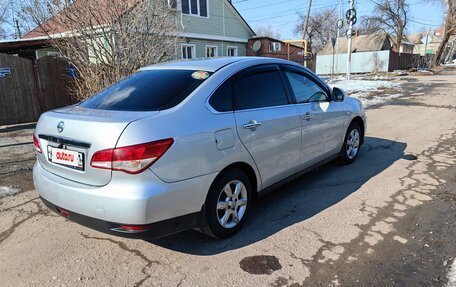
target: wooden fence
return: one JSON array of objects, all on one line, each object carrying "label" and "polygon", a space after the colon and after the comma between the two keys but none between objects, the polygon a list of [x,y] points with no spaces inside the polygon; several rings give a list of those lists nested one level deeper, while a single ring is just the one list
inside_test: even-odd
[{"label": "wooden fence", "polygon": [[66,75],[67,64],[64,60],[54,57],[45,57],[38,59],[34,64],[32,60],[5,54],[0,54],[0,125],[4,125],[37,121],[41,113],[56,108],[68,105],[73,103],[72,98],[69,92],[69,86],[71,81]]},{"label": "wooden fence", "polygon": [[418,66],[420,62],[420,55],[418,54],[414,54],[402,53],[400,54],[393,51],[390,51],[389,65],[389,69],[387,69],[391,72],[395,70],[407,70],[409,69],[418,67]]}]

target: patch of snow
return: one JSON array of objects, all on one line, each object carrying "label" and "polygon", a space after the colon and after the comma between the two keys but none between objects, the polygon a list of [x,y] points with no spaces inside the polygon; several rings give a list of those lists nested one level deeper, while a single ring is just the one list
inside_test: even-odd
[{"label": "patch of snow", "polygon": [[402,94],[394,94],[392,95],[387,95],[374,97],[371,99],[360,98],[359,100],[360,100],[364,108],[365,107],[366,108],[371,106],[378,105],[388,102],[389,102],[393,99],[403,96]]},{"label": "patch of snow", "polygon": [[394,236],[393,239],[403,244],[406,244],[408,240],[402,237],[398,236]]},{"label": "patch of snow", "polygon": [[450,272],[447,274],[448,282],[446,286],[449,287],[456,287],[456,259],[454,259],[452,266],[451,264]]},{"label": "patch of snow", "polygon": [[9,186],[0,186],[0,198],[7,196],[15,195],[16,194],[22,191],[21,190],[21,189],[16,188]]},{"label": "patch of snow", "polygon": [[374,96],[370,95],[375,92],[379,92],[386,89],[400,89],[400,84],[396,82],[390,80],[386,80],[382,77],[378,77],[378,80],[359,80],[361,79],[347,81],[347,80],[332,79],[327,83],[332,87],[338,87],[345,91],[348,96],[356,98],[360,100],[365,108],[375,105],[382,104],[390,101],[395,98],[401,97],[403,94],[379,94]]}]

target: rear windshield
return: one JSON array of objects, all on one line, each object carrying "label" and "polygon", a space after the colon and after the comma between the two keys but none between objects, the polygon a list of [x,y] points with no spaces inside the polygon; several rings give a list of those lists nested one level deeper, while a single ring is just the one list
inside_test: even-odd
[{"label": "rear windshield", "polygon": [[79,104],[82,107],[93,109],[124,111],[152,111],[168,109],[175,106],[181,102],[209,77],[211,73],[203,71],[181,70],[148,70],[146,71],[140,71],[114,84]]}]

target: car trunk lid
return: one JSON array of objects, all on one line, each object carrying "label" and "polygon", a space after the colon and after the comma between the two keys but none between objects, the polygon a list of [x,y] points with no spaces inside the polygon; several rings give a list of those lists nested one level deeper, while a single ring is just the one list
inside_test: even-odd
[{"label": "car trunk lid", "polygon": [[104,169],[94,168],[90,167],[90,160],[95,152],[105,149],[115,148],[118,140],[124,129],[132,122],[159,113],[155,111],[147,112],[134,112],[99,110],[89,109],[74,105],[45,113],[41,117],[36,128],[35,135],[39,138],[39,142],[43,153],[38,155],[38,160],[45,169],[64,178],[81,183],[96,186],[106,185],[111,179],[112,171]]}]

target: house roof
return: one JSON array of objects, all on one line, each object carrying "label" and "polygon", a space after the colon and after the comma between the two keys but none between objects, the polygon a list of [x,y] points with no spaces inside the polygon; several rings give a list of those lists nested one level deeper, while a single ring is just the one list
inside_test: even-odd
[{"label": "house roof", "polygon": [[20,39],[10,40],[0,41],[0,52],[7,52],[15,49],[34,48],[39,48],[49,46],[50,42],[48,38],[44,37],[39,37],[41,38],[27,39]]},{"label": "house roof", "polygon": [[[285,42],[268,36],[257,36],[250,39],[250,40],[254,41],[257,40],[261,40],[265,39],[272,42],[279,42],[285,45],[288,44]],[[290,46],[292,46],[296,48],[304,50],[305,49],[301,46],[291,43],[290,42]]]},{"label": "house roof", "polygon": [[[77,0],[58,13],[47,20],[40,26],[35,27],[34,29],[24,35],[21,39],[32,39],[49,35],[62,34],[69,31],[68,26],[64,24],[65,22],[64,14],[68,12],[72,15],[77,15],[78,11],[82,11],[81,7],[98,7],[101,9],[93,9],[91,16],[95,24],[102,25],[108,24],[112,18],[107,16],[107,11],[110,11],[109,7],[112,7],[113,3],[124,6],[119,8],[124,9],[123,13],[127,11],[134,6],[137,0],[129,0],[125,1],[119,0],[110,1],[106,0]],[[114,11],[115,15],[119,15],[118,11]]]},{"label": "house roof", "polygon": [[[357,36],[352,39],[352,52],[365,52],[376,51],[387,50],[391,47],[386,34],[372,34],[368,35],[363,35]],[[327,55],[335,53],[347,53],[348,41],[348,37],[340,37],[337,39],[338,43],[338,48],[339,52],[335,51],[337,45],[335,45],[333,50],[332,42],[328,43],[324,49],[317,54],[322,55]]]}]

